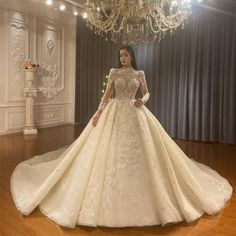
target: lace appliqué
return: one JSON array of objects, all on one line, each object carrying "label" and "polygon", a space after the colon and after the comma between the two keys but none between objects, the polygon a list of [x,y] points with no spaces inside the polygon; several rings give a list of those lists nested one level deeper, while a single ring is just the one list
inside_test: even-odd
[{"label": "lace appliqu\u00e9", "polygon": [[115,89],[115,94],[116,94],[115,98],[119,100],[130,100],[134,105],[135,100],[135,96],[138,89],[139,87],[143,95],[142,100],[144,104],[149,100],[150,96],[150,94],[148,90],[146,81],[144,71],[139,71],[135,70],[131,67],[132,68],[120,68],[116,69],[112,68],[109,73],[107,86],[104,94],[99,105],[98,110],[103,111],[107,105],[113,92],[113,89]]}]

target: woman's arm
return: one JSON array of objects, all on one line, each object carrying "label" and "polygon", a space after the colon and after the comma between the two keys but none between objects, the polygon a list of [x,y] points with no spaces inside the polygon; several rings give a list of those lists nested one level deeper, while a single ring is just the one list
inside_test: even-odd
[{"label": "woman's arm", "polygon": [[145,76],[144,71],[140,71],[139,74],[140,72],[140,89],[142,93],[143,97],[141,99],[143,102],[143,104],[147,103],[147,101],[148,101],[150,97],[150,93],[149,93],[147,85]]},{"label": "woman's arm", "polygon": [[114,85],[114,70],[113,67],[110,71],[108,78],[108,80],[105,92],[102,97],[97,110],[93,117],[93,125],[95,126],[100,115],[107,105],[112,94]]},{"label": "woman's arm", "polygon": [[144,71],[140,71],[141,75],[140,88],[141,91],[143,95],[142,100],[144,103],[144,104],[148,101],[150,97],[150,93],[149,93],[147,85],[145,76]]},{"label": "woman's arm", "polygon": [[113,67],[110,71],[108,78],[108,80],[105,92],[101,99],[101,100],[98,107],[98,111],[102,112],[104,110],[108,103],[113,91],[114,83],[113,74],[114,76],[114,70]]}]

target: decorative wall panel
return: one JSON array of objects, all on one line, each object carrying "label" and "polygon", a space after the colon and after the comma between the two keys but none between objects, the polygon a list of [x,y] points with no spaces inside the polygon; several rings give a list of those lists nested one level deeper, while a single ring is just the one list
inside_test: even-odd
[{"label": "decorative wall panel", "polygon": [[60,93],[64,88],[64,31],[63,27],[44,21],[38,21],[37,26],[37,59],[40,65],[38,83],[39,89],[48,99],[52,99]]},{"label": "decorative wall panel", "polygon": [[8,45],[8,55],[6,63],[7,67],[7,76],[8,80],[7,87],[7,102],[19,102],[24,101],[24,97],[22,91],[24,84],[24,75],[23,64],[24,60],[28,57],[28,17],[22,13],[14,11],[10,11],[8,14],[8,41],[7,39]]},{"label": "decorative wall panel", "polygon": [[23,62],[27,59],[32,59],[33,63],[37,63],[40,65],[36,79],[35,85],[39,89],[38,96],[35,102],[35,122],[37,127],[42,127],[55,126],[61,124],[74,123],[75,71],[75,49],[76,23],[75,18],[66,18],[60,19],[51,15],[49,20],[48,15],[39,15],[36,9],[31,8],[27,9],[27,4],[21,9],[10,6],[6,8],[0,3],[0,98],[0,135],[15,132],[22,131],[25,123],[25,100],[23,95],[24,81],[24,73]]}]

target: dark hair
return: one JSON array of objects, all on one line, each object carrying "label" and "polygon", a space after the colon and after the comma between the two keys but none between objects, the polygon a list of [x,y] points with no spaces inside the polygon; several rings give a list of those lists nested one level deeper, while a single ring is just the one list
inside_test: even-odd
[{"label": "dark hair", "polygon": [[135,56],[135,54],[133,48],[130,46],[129,45],[121,47],[118,51],[118,68],[121,68],[122,66],[121,62],[120,61],[120,52],[122,49],[126,49],[129,53],[131,56],[131,66],[136,70],[138,70],[137,67]]}]

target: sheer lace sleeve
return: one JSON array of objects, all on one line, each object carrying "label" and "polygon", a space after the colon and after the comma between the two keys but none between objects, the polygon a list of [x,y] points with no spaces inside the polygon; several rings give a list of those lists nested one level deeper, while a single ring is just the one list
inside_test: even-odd
[{"label": "sheer lace sleeve", "polygon": [[140,89],[143,95],[142,99],[144,103],[144,104],[149,100],[150,96],[150,94],[148,90],[145,76],[144,71],[140,71],[139,74],[140,72]]},{"label": "sheer lace sleeve", "polygon": [[98,107],[98,111],[103,111],[108,103],[113,91],[114,83],[114,73],[115,69],[113,68],[112,68],[109,73],[108,80],[105,92],[101,99],[100,103]]}]

